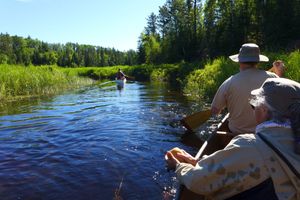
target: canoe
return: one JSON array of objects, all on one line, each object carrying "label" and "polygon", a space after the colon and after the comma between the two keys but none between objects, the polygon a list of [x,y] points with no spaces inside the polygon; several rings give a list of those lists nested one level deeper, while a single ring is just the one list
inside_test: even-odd
[{"label": "canoe", "polygon": [[[218,125],[217,130],[211,134],[207,141],[205,141],[199,150],[195,157],[195,158],[199,159],[200,158],[204,155],[209,155],[215,152],[215,151],[223,149],[231,140],[234,136],[229,130],[228,125],[228,114],[227,114]],[[175,200],[193,200],[204,199],[204,196],[195,193],[187,189],[184,185],[180,185],[180,187],[177,191]]]},{"label": "canoe", "polygon": [[116,79],[115,81],[117,85],[118,88],[123,88],[125,86],[126,82],[126,78],[122,79]]}]

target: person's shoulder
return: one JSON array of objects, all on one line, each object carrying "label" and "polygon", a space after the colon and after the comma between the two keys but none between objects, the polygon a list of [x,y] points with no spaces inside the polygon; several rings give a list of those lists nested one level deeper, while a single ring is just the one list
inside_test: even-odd
[{"label": "person's shoulder", "polygon": [[255,149],[256,147],[257,140],[255,136],[255,134],[251,133],[247,134],[241,134],[234,137],[225,148],[227,150],[239,149],[239,151],[244,153],[248,153],[252,152],[252,153],[256,151]]},{"label": "person's shoulder", "polygon": [[[274,73],[275,72],[268,70],[270,71],[264,71],[267,75],[269,78],[279,78],[279,76]],[[263,71],[263,70],[262,69],[262,71]]]},{"label": "person's shoulder", "polygon": [[225,91],[229,89],[234,81],[233,82],[233,77],[235,76],[231,76],[225,80],[220,86],[218,90]]},{"label": "person's shoulder", "polygon": [[278,78],[278,76],[273,72],[269,70],[268,71],[261,69],[256,68],[252,70],[252,74],[253,73],[257,76],[269,78]]},{"label": "person's shoulder", "polygon": [[256,139],[255,134],[251,133],[244,133],[246,134],[241,134],[234,137],[231,142],[235,144],[236,145],[243,145],[250,144],[256,141]]},{"label": "person's shoulder", "polygon": [[231,82],[234,78],[235,75],[233,75],[229,77],[221,84],[227,84]]},{"label": "person's shoulder", "polygon": [[244,81],[247,76],[251,76],[246,73],[249,73],[245,71],[241,71],[231,76],[229,82],[233,83],[234,84],[238,84],[242,81],[243,83]]}]

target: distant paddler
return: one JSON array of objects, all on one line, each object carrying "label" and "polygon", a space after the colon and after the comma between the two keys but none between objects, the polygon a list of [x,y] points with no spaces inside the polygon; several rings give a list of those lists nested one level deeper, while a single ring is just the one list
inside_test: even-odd
[{"label": "distant paddler", "polygon": [[115,81],[117,85],[118,88],[123,88],[126,82],[126,76],[124,72],[121,72],[123,71],[119,68],[117,73],[116,76]]},{"label": "distant paddler", "polygon": [[125,76],[124,72],[121,72],[123,71],[119,68],[117,73],[116,76],[116,80],[121,80],[126,79],[126,74]]}]

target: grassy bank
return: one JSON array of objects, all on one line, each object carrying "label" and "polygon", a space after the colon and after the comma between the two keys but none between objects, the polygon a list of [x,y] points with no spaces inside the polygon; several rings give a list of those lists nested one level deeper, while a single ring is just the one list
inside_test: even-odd
[{"label": "grassy bank", "polygon": [[[233,62],[228,58],[221,57],[205,64],[202,69],[197,69],[191,72],[185,79],[182,86],[185,94],[189,96],[193,99],[200,100],[211,100],[220,84],[232,75],[238,72],[238,64]],[[266,63],[260,63],[259,66],[260,69],[267,70],[271,67],[273,61],[279,59],[283,60],[287,68],[285,75],[285,77],[296,81],[300,83],[300,54],[299,50],[287,54],[281,53],[264,53],[269,56],[270,62]]]},{"label": "grassy bank", "polygon": [[[228,57],[221,57],[211,61],[205,61],[197,63],[187,63],[152,65],[126,66],[102,67],[62,68],[54,66],[41,66],[37,67],[29,66],[30,67],[7,65],[0,65],[0,100],[10,99],[21,96],[47,95],[56,93],[64,90],[94,83],[93,79],[99,81],[109,80],[113,80],[118,69],[121,68],[125,73],[131,77],[131,80],[144,81],[151,81],[168,82],[181,89],[189,97],[194,100],[205,101],[210,101],[220,84],[230,76],[238,72],[238,64],[233,62]],[[300,82],[300,50],[287,54],[281,53],[265,53],[270,59],[270,63],[261,63],[258,68],[266,70],[270,68],[273,61],[279,59],[283,60],[287,66],[286,77]]]},{"label": "grassy bank", "polygon": [[31,66],[27,67],[14,65],[0,65],[0,100],[9,100],[14,99],[20,97],[32,96],[49,95],[57,93],[71,88],[75,88],[84,85],[91,84],[93,80],[79,77],[70,73],[65,73],[63,69],[58,67],[52,66],[41,66],[37,67]]},{"label": "grassy bank", "polygon": [[[131,75],[136,77],[137,80],[141,80],[162,81],[170,83],[181,88],[186,95],[193,100],[202,101],[211,101],[216,91],[223,81],[225,81],[230,76],[239,72],[239,65],[231,60],[227,57],[221,57],[216,59],[195,63],[184,63],[184,62],[177,64],[165,64],[156,66],[150,65],[135,66],[127,69]],[[279,59],[284,61],[287,69],[284,77],[300,82],[300,54],[299,49],[290,53],[273,53],[269,52],[263,53],[269,57],[270,62],[259,64],[259,69],[267,70],[272,66],[272,62]]]},{"label": "grassy bank", "polygon": [[233,74],[238,73],[238,65],[227,59],[223,57],[214,60],[211,62],[206,63],[203,69],[199,69],[195,70],[187,76],[184,85],[183,90],[185,94],[193,99],[196,99],[202,101],[208,101],[215,93],[221,83]]},{"label": "grassy bank", "polygon": [[64,73],[70,76],[85,77],[91,78],[91,79],[99,81],[108,80],[106,79],[112,80],[114,79],[117,72],[119,68],[120,68],[127,73],[131,67],[129,66],[115,66],[111,67],[89,67],[69,68],[60,68]]}]

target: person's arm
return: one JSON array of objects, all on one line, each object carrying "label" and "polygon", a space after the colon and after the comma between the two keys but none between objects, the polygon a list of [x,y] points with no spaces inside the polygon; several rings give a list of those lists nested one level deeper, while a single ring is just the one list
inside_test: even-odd
[{"label": "person's arm", "polygon": [[202,195],[210,195],[214,193],[231,193],[231,195],[239,193],[238,188],[248,189],[260,183],[268,178],[269,176],[264,166],[264,162],[259,152],[251,142],[248,142],[254,138],[250,137],[245,139],[239,136],[235,138],[225,148],[210,155],[206,156],[202,159],[194,166],[190,164],[182,163],[176,163],[176,171],[177,177],[181,183],[185,185],[189,190]]},{"label": "person's arm", "polygon": [[123,73],[125,72],[120,71],[121,75],[125,77],[127,76]]},{"label": "person's arm", "polygon": [[211,111],[212,115],[216,115],[220,113],[227,105],[226,101],[227,97],[227,93],[229,89],[228,88],[230,83],[231,77],[230,77],[222,83],[220,87],[218,89],[214,97],[213,101],[211,105]]}]

